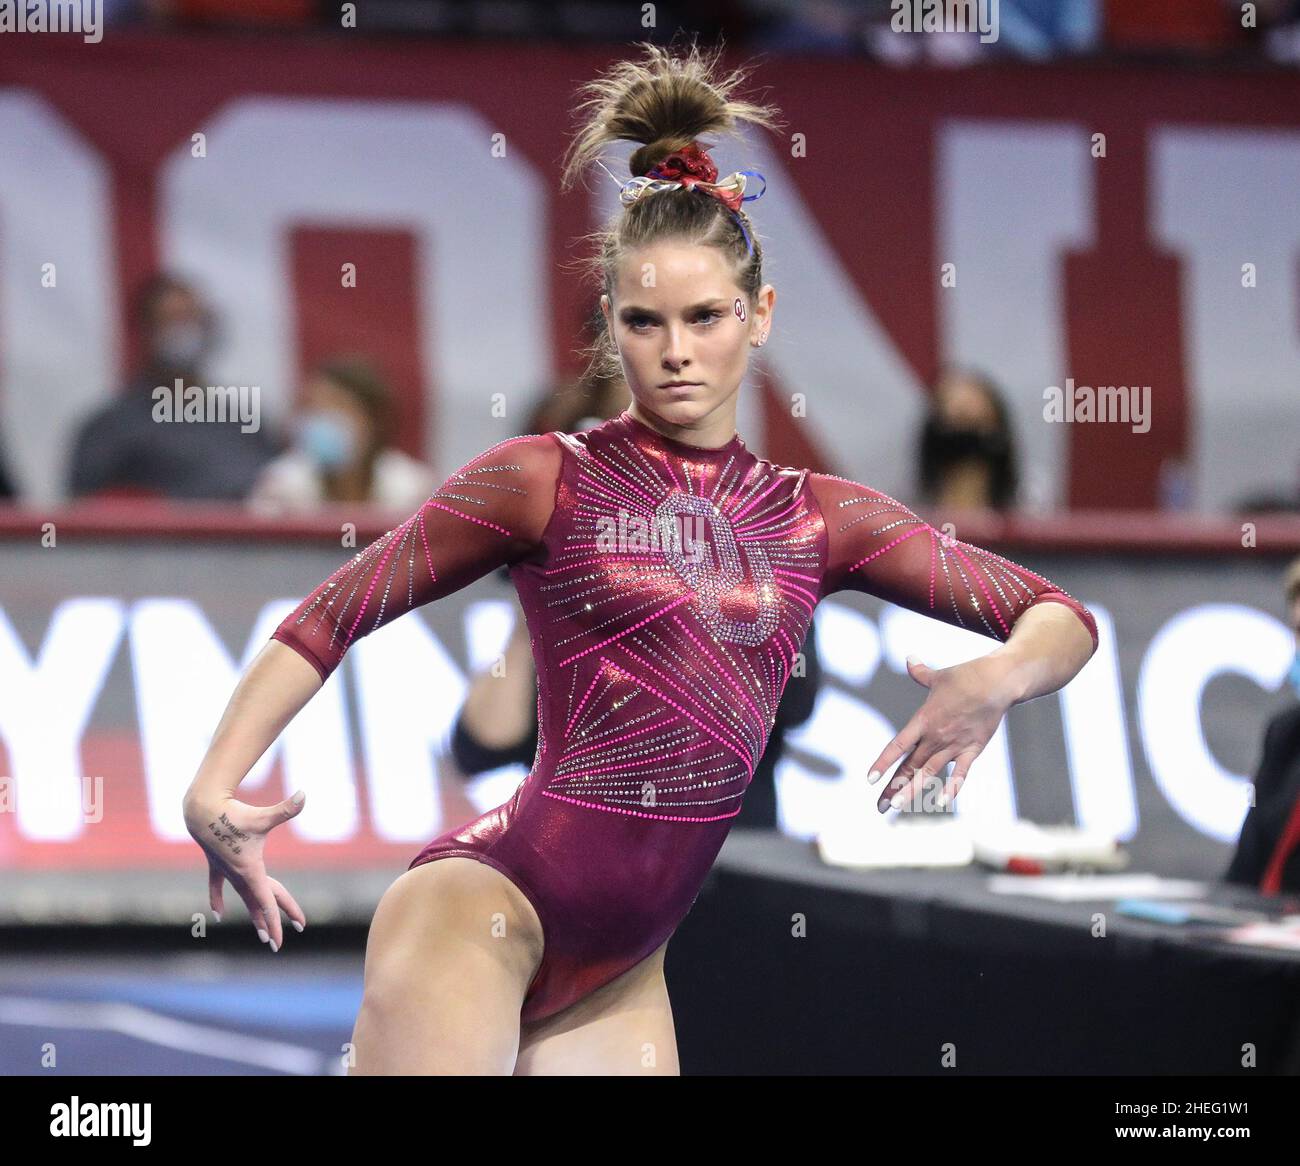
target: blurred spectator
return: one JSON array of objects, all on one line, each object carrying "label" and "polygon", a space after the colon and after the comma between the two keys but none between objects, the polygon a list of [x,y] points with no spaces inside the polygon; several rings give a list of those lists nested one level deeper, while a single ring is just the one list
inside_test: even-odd
[{"label": "blurred spectator", "polygon": [[7,471],[6,465],[2,454],[0,454],[0,500],[11,501],[16,499],[17,491]]},{"label": "blurred spectator", "polygon": [[[1243,822],[1237,848],[1223,879],[1227,882],[1253,886],[1268,894],[1300,891],[1300,702],[1293,700],[1269,721],[1264,736],[1263,753],[1254,781],[1254,798]],[[1300,558],[1289,567],[1283,582],[1289,625],[1295,634],[1296,652],[1287,677],[1292,696],[1300,697]]]},{"label": "blurred spectator", "polygon": [[981,373],[958,368],[943,369],[935,381],[930,412],[924,423],[919,444],[921,498],[927,505],[944,509],[978,509],[1007,510],[1015,505],[1019,481],[1014,439],[1005,402],[993,382]]},{"label": "blurred spectator", "polygon": [[69,491],[74,496],[113,493],[183,499],[241,500],[259,471],[278,451],[275,441],[261,426],[246,432],[238,416],[177,422],[157,419],[155,388],[172,389],[176,383],[203,388],[203,364],[215,341],[215,318],[192,285],[174,276],[161,273],[149,279],[136,295],[132,320],[144,357],[143,365],[115,400],[85,419],[75,439],[68,475]]},{"label": "blurred spectator", "polygon": [[249,505],[266,512],[308,511],[326,503],[367,502],[407,512],[417,509],[438,485],[433,468],[393,447],[393,412],[391,390],[367,361],[357,358],[335,360],[318,367],[306,382],[302,409],[293,423],[293,447],[265,467],[248,495]]}]

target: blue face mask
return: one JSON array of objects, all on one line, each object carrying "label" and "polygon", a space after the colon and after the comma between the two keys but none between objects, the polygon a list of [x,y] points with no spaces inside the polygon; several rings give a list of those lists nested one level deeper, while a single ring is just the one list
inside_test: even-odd
[{"label": "blue face mask", "polygon": [[297,444],[323,470],[336,470],[350,464],[356,452],[356,436],[351,426],[341,414],[333,411],[312,411],[304,414],[297,424]]},{"label": "blue face mask", "polygon": [[1300,697],[1300,650],[1298,650],[1292,661],[1290,669],[1287,678],[1297,696]]}]

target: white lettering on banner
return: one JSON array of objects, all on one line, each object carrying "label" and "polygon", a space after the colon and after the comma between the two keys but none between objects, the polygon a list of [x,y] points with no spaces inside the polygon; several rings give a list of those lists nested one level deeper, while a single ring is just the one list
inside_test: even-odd
[{"label": "white lettering on banner", "polygon": [[[242,661],[234,661],[197,604],[190,600],[157,598],[137,601],[130,612],[130,649],[137,696],[141,743],[151,822],[158,836],[171,842],[188,839],[181,802],[203,759],[222,712],[242,672],[261,649],[280,620],[296,605],[285,600],[264,607],[248,640]],[[250,770],[240,786],[240,797],[256,791],[267,795],[254,801],[268,804],[302,787],[311,799],[312,815],[300,815],[286,824],[296,835],[314,841],[338,841],[356,836],[359,817],[342,689],[328,683],[302,710]],[[283,760],[287,789],[266,791],[260,789],[277,757]]]},{"label": "white lettering on banner", "polygon": [[[539,387],[551,381],[553,360],[546,273],[548,196],[523,150],[494,157],[486,147],[494,129],[469,106],[377,100],[247,97],[226,104],[207,124],[207,158],[195,160],[183,141],[162,168],[160,202],[161,249],[167,265],[202,274],[203,284],[223,322],[226,345],[213,360],[222,383],[258,383],[266,387],[266,413],[274,422],[288,414],[296,365],[293,291],[288,264],[290,231],[303,224],[410,230],[415,237],[417,303],[423,380],[438,408],[429,410],[425,446],[440,477],[519,429]],[[493,419],[483,402],[487,385],[513,405],[504,419]]]},{"label": "white lettering on banner", "polygon": [[[127,626],[151,821],[159,839],[185,841],[179,805],[238,677],[294,602],[280,599],[261,609],[238,667],[193,601],[161,598],[136,601],[129,611],[116,599],[82,598],[59,603],[34,666],[0,610],[0,742],[13,767],[12,799],[18,834],[28,841],[74,842],[84,834],[79,763],[80,744]],[[307,841],[349,842],[366,832],[392,842],[424,842],[443,828],[437,767],[467,688],[465,677],[422,618],[396,620],[356,643],[350,651],[368,789],[368,820],[362,822],[342,684],[331,679],[301,710],[240,787],[257,790],[277,756],[283,761],[287,787],[257,801],[264,803],[301,787],[310,793],[312,810],[287,826]],[[1295,648],[1285,623],[1251,607],[1208,603],[1174,615],[1151,641],[1136,682],[1140,738],[1154,780],[1179,818],[1211,838],[1229,843],[1239,832],[1249,778],[1220,767],[1204,738],[1201,710],[1205,689],[1214,677],[1240,674],[1269,692],[1282,685]],[[1117,641],[1110,614],[1092,603],[1104,648],[1057,697],[1063,712],[1068,771],[1079,825],[1129,840],[1138,828],[1119,665],[1105,646]],[[783,826],[797,837],[814,837],[824,822],[845,813],[844,796],[898,728],[862,699],[830,683],[822,687],[812,718],[787,736],[788,751],[777,767]],[[845,605],[828,602],[818,608],[818,643],[827,676],[857,685],[871,685],[882,661],[903,677],[906,651],[939,668],[989,651],[987,638],[886,603],[877,623]],[[953,811],[986,820],[1013,821],[1016,801],[1004,722],[976,762],[979,780],[965,785]],[[503,648],[508,625],[489,607],[477,613],[485,626],[471,633],[480,654]],[[474,800],[483,810],[504,800],[502,781],[474,783]],[[858,645],[866,665],[850,659],[845,645]],[[114,819],[111,787],[104,822]],[[807,767],[799,757],[819,758],[823,765]]]},{"label": "white lettering on banner", "polygon": [[1204,691],[1211,680],[1225,674],[1242,674],[1265,689],[1280,684],[1295,653],[1294,636],[1280,620],[1252,608],[1230,604],[1202,604],[1179,613],[1162,627],[1148,647],[1138,678],[1137,701],[1141,740],[1145,744],[1150,773],[1180,817],[1203,833],[1226,843],[1236,839],[1247,805],[1242,786],[1244,778],[1223,768],[1212,753],[1202,729],[1201,707]]},{"label": "white lettering on banner", "polygon": [[[1151,141],[1151,235],[1182,260],[1183,316],[1195,506],[1216,510],[1237,506],[1246,495],[1267,489],[1293,496],[1300,482],[1300,426],[1294,422],[1300,372],[1300,298],[1297,286],[1300,252],[1300,134],[1279,130],[1160,128]],[[1243,288],[1240,276],[1242,263],[1257,264],[1258,286]]]},{"label": "white lettering on banner", "polygon": [[833,602],[823,602],[816,607],[816,641],[819,660],[827,675],[836,676],[850,684],[865,687],[876,673],[882,656],[880,637],[876,624],[848,606]]},{"label": "white lettering on banner", "polygon": [[[106,163],[42,97],[12,88],[0,93],[0,174],[0,423],[5,455],[26,501],[46,504],[65,495],[64,475],[74,428],[90,409],[111,397],[116,387],[111,381],[118,366],[118,293],[112,244],[111,191]],[[57,288],[38,288],[35,276],[47,262],[58,271]]]},{"label": "white lettering on banner", "polygon": [[358,640],[349,651],[355,678],[371,825],[376,837],[395,842],[425,842],[442,830],[443,819],[435,754],[443,754],[455,717],[464,700],[467,684],[462,671],[424,621],[399,618]]},{"label": "white lettering on banner", "polygon": [[[825,686],[819,693],[810,719],[786,732],[786,748],[775,767],[774,776],[778,791],[781,829],[798,839],[813,839],[831,823],[839,822],[848,814],[855,814],[856,821],[868,829],[872,813],[879,819],[872,800],[865,796],[858,800],[856,814],[853,803],[844,797],[845,789],[859,782],[865,792],[865,771],[870,762],[866,743],[879,741],[881,749],[898,729],[873,707],[835,687]],[[800,760],[801,754],[815,759],[820,764],[814,769]],[[958,806],[965,795],[965,789],[953,805]]]},{"label": "white lettering on banner", "polygon": [[63,601],[53,611],[47,633],[33,663],[5,613],[0,609],[0,732],[12,769],[14,806],[19,833],[31,841],[67,842],[81,837],[87,828],[83,793],[80,740],[116,654],[125,620],[123,603],[111,598],[80,598]]},{"label": "white lettering on banner", "polygon": [[1095,617],[1099,634],[1099,647],[1081,671],[1057,694],[1062,714],[1069,777],[1077,826],[1128,842],[1136,835],[1139,823],[1127,720],[1124,707],[1123,682],[1118,655],[1118,635],[1109,611],[1092,600],[1085,604]]},{"label": "white lettering on banner", "polygon": [[[1070,372],[1061,264],[1066,251],[1094,248],[1093,220],[1095,193],[1087,132],[1083,126],[958,119],[943,122],[939,131],[934,187],[937,210],[935,260],[957,265],[956,287],[936,290],[942,359],[983,369],[995,375],[1014,417],[1035,418],[1041,416],[1043,390]],[[1025,475],[1024,503],[1048,510],[1064,505],[1070,429],[1060,425],[1026,424],[1015,427]]]}]

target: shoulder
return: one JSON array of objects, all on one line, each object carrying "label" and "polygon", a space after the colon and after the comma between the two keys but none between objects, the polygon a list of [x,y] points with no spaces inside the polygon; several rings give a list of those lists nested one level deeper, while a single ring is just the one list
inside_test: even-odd
[{"label": "shoulder", "polygon": [[861,502],[875,502],[899,511],[909,511],[903,503],[882,492],[855,480],[844,478],[834,474],[808,471],[808,488],[820,508],[826,513],[837,512],[846,506]]},{"label": "shoulder", "polygon": [[543,489],[556,484],[561,476],[565,446],[558,432],[550,432],[543,434],[529,434],[506,438],[489,447],[463,467],[460,473],[494,470],[508,470],[517,476],[516,483],[525,489]]}]

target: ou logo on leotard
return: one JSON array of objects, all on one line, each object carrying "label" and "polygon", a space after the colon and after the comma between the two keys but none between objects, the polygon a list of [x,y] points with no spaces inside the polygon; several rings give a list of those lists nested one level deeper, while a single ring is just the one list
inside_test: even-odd
[{"label": "ou logo on leotard", "polygon": [[[771,565],[763,546],[751,543],[743,543],[745,558],[754,582],[758,613],[753,621],[731,620],[721,611],[721,598],[744,580],[736,539],[730,523],[714,503],[699,495],[674,492],[657,505],[654,518],[666,559],[695,594],[695,606],[714,639],[756,647],[765,641],[778,626],[779,602]],[[707,551],[707,546],[696,542],[686,549],[678,535],[678,516],[701,517],[707,519],[717,553],[717,562]]]}]

